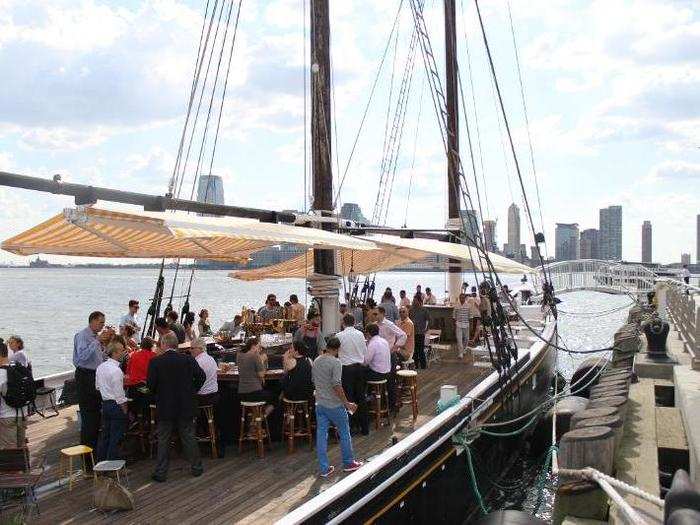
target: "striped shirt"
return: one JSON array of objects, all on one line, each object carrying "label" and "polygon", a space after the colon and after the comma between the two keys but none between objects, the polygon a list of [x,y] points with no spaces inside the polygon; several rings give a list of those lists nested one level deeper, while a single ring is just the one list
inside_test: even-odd
[{"label": "striped shirt", "polygon": [[470,318],[470,308],[467,302],[463,303],[459,303],[454,307],[453,316],[455,320],[457,326],[468,326]]}]

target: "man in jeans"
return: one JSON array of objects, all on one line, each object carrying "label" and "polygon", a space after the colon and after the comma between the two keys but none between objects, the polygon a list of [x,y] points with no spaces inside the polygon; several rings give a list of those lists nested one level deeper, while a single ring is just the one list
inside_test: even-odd
[{"label": "man in jeans", "polygon": [[459,303],[454,307],[453,316],[455,323],[455,333],[457,342],[458,354],[458,358],[463,358],[465,351],[465,347],[469,342],[470,310],[469,304],[466,301],[466,294],[462,293],[459,296]]},{"label": "man in jeans", "polygon": [[121,459],[118,446],[127,429],[128,418],[127,413],[127,400],[124,389],[124,376],[119,363],[122,358],[126,353],[126,349],[119,340],[114,340],[107,345],[105,353],[108,358],[96,368],[96,387],[102,399],[102,428],[98,442],[97,455],[97,461]]},{"label": "man in jeans", "polygon": [[351,472],[360,468],[363,463],[355,460],[353,453],[349,426],[348,411],[353,412],[357,409],[357,405],[347,400],[342,384],[342,366],[338,356],[340,345],[339,338],[331,337],[327,342],[325,353],[321,354],[313,363],[312,374],[316,392],[317,446],[317,452],[321,477],[328,477],[335,471],[335,467],[329,464],[327,450],[328,430],[332,423],[339,433],[344,472]]}]

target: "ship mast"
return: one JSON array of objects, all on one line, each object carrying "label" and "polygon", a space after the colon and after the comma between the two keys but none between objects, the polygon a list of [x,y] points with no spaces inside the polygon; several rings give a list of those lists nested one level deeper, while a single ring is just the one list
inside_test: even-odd
[{"label": "ship mast", "polygon": [[[458,99],[458,75],[456,35],[456,17],[455,0],[444,0],[445,54],[446,97],[447,115],[447,149],[448,221],[447,229],[452,229],[461,224],[460,215],[459,147],[459,129],[458,118],[459,114]],[[462,282],[460,260],[449,259],[449,268],[448,291],[450,297],[455,304],[460,293]]]},{"label": "ship mast", "polygon": [[[331,143],[330,48],[329,0],[310,0],[311,104],[311,147],[312,185],[313,191],[312,208],[318,215],[329,216],[333,211],[333,186],[331,152]],[[322,325],[324,334],[338,331],[338,279],[336,275],[335,260],[336,256],[333,250],[314,249],[314,275],[310,280],[311,292],[321,303]],[[331,229],[332,225],[321,222],[321,228]]]}]

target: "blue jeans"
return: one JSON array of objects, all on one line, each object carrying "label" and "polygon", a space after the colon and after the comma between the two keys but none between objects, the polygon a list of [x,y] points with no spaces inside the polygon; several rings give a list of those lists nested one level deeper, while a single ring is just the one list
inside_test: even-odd
[{"label": "blue jeans", "polygon": [[121,407],[113,400],[107,400],[102,402],[102,429],[99,438],[97,450],[97,461],[120,459],[118,445],[127,430],[128,416],[123,411]]},{"label": "blue jeans", "polygon": [[352,463],[354,459],[350,434],[348,414],[344,406],[332,408],[325,407],[317,404],[316,407],[317,431],[317,453],[320,469],[323,474],[329,470],[329,462],[327,452],[328,431],[331,423],[335,425],[339,434],[343,465],[346,466]]}]

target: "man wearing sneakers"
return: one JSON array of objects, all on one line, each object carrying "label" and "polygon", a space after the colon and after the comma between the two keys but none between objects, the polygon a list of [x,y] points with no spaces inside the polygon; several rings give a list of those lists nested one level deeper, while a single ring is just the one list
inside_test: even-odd
[{"label": "man wearing sneakers", "polygon": [[331,337],[327,342],[325,352],[314,361],[312,371],[313,381],[315,386],[317,431],[317,453],[321,477],[328,477],[335,471],[335,467],[329,464],[327,453],[328,430],[332,423],[339,433],[344,472],[351,472],[360,468],[363,463],[355,460],[353,454],[349,424],[348,411],[352,413],[357,409],[357,405],[347,400],[342,384],[342,365],[338,357],[340,342],[337,337]]}]

